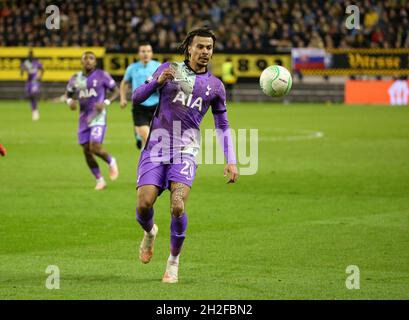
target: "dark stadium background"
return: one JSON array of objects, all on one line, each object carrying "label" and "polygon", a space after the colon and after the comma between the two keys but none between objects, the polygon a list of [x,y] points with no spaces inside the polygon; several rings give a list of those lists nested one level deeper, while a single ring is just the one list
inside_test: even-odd
[{"label": "dark stadium background", "polygon": [[[267,98],[258,94],[256,80],[260,72],[268,65],[279,64],[291,69],[291,49],[311,47],[332,50],[346,50],[359,48],[362,54],[378,57],[390,54],[385,50],[394,49],[393,56],[398,55],[402,61],[398,68],[391,70],[376,67],[368,72],[356,70],[348,65],[348,55],[342,54],[334,55],[332,59],[340,70],[308,70],[307,78],[302,72],[296,71],[295,84],[302,78],[303,83],[295,86],[287,101],[343,102],[344,83],[347,78],[364,79],[407,76],[408,61],[409,35],[408,3],[404,1],[358,1],[360,29],[346,29],[346,7],[352,3],[345,1],[236,1],[232,0],[214,1],[113,1],[106,0],[94,1],[23,1],[1,1],[0,6],[0,47],[75,47],[103,47],[107,55],[100,55],[100,65],[112,73],[120,81],[127,65],[137,58],[136,52],[139,42],[150,41],[156,53],[164,54],[156,57],[162,61],[169,59],[169,53],[177,53],[177,47],[191,28],[205,25],[213,28],[217,37],[216,52],[225,55],[212,63],[215,73],[220,76],[219,65],[229,56],[233,58],[235,69],[239,76],[239,84],[234,91],[237,101],[261,101]],[[46,16],[45,12],[48,5],[57,5],[60,11],[60,30],[49,30],[44,27]],[[45,61],[55,59],[48,66],[48,70],[60,67],[68,58],[54,50],[50,49],[41,56]],[[0,98],[15,98],[21,87],[20,82],[2,82]],[[63,87],[62,83],[52,83],[51,79],[44,84],[43,98],[59,95]],[[10,62],[11,57],[4,53],[0,57],[1,69],[17,71],[17,60]],[[63,69],[72,73],[78,69],[78,60]],[[26,53],[22,53],[17,59],[23,59]],[[328,94],[322,92],[323,84]],[[17,80],[15,76],[8,80]],[[57,57],[63,59],[55,61]]]}]

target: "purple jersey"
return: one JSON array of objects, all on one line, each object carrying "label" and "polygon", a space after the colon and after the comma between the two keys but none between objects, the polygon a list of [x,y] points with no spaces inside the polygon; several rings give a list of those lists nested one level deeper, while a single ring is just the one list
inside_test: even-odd
[{"label": "purple jersey", "polygon": [[37,76],[39,72],[39,70],[41,70],[44,68],[43,67],[39,60],[35,59],[32,59],[31,61],[28,59],[27,59],[23,61],[21,65],[21,70],[26,72],[28,73],[28,77],[27,81],[30,82],[34,82],[37,80]]},{"label": "purple jersey", "polygon": [[[151,81],[133,91],[133,102],[138,104],[145,100],[155,91],[159,89],[160,101],[151,124],[151,131],[149,139],[145,147],[146,151],[160,150],[154,146],[161,144],[160,151],[161,155],[168,155],[169,160],[179,153],[197,154],[200,146],[200,124],[209,108],[211,108],[214,118],[216,129],[224,133],[220,141],[223,145],[227,163],[236,163],[226,112],[226,102],[224,84],[209,72],[197,73],[192,70],[186,62],[179,62],[175,63],[163,63],[153,75]],[[170,66],[176,70],[174,81],[167,81],[162,87],[158,84],[157,80],[162,71]],[[167,136],[162,134],[167,131]]]},{"label": "purple jersey", "polygon": [[97,68],[87,76],[80,72],[72,76],[67,86],[67,93],[77,93],[80,106],[79,131],[85,130],[86,128],[94,126],[102,126],[106,125],[106,110],[98,114],[97,114],[95,106],[96,103],[102,103],[106,98],[106,89],[113,90],[116,84],[112,77],[106,72]]}]

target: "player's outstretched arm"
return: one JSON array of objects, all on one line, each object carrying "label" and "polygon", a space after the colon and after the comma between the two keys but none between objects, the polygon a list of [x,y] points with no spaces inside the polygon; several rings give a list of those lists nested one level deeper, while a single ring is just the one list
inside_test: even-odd
[{"label": "player's outstretched arm", "polygon": [[216,95],[212,103],[212,111],[217,135],[219,143],[223,149],[226,161],[226,165],[224,171],[224,176],[229,176],[229,179],[227,183],[235,183],[238,178],[238,170],[236,165],[236,161],[235,152],[228,120],[227,113],[224,87],[221,84],[221,89]]},{"label": "player's outstretched arm", "polygon": [[224,177],[228,176],[229,179],[227,183],[235,183],[238,178],[238,170],[236,164],[236,160],[232,138],[227,117],[226,111],[222,113],[217,113],[213,114],[215,123],[217,137],[220,145],[224,152],[225,157],[226,161],[226,165],[224,169]]},{"label": "player's outstretched arm", "polygon": [[152,94],[163,85],[164,85],[166,81],[173,79],[175,75],[175,70],[169,66],[168,62],[164,64],[162,64],[154,74],[151,81],[146,83],[139,87],[133,92],[132,97],[133,103],[138,104],[142,103],[144,101]]},{"label": "player's outstretched arm", "polygon": [[156,78],[150,82],[146,83],[139,87],[134,90],[132,96],[132,100],[134,104],[139,104],[143,102],[144,101],[159,88],[159,85]]}]

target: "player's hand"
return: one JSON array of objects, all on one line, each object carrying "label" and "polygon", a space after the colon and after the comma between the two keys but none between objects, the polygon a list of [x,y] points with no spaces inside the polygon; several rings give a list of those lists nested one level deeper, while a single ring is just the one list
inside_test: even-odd
[{"label": "player's hand", "polygon": [[104,103],[97,103],[96,102],[95,107],[97,111],[97,112],[101,112],[103,111],[105,107]]},{"label": "player's hand", "polygon": [[234,164],[228,164],[225,166],[224,173],[225,178],[228,174],[229,178],[229,179],[227,183],[234,183],[237,181],[238,177],[238,170],[236,165]]},{"label": "player's hand", "polygon": [[120,106],[122,109],[126,107],[128,102],[126,99],[121,99],[120,102]]},{"label": "player's hand", "polygon": [[72,110],[76,110],[77,108],[77,101],[73,99],[72,99],[69,104],[70,109]]},{"label": "player's hand", "polygon": [[168,80],[173,80],[175,76],[175,71],[172,67],[168,67],[161,73],[157,81],[158,83],[158,84],[162,85],[164,83]]},{"label": "player's hand", "polygon": [[96,110],[94,110],[89,114],[88,115],[86,119],[87,124],[90,125],[93,120],[100,114],[100,111]]}]

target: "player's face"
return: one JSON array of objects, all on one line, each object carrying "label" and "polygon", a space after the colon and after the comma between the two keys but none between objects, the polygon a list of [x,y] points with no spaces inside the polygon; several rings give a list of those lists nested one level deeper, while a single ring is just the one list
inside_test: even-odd
[{"label": "player's face", "polygon": [[94,54],[89,53],[82,55],[81,62],[83,67],[86,71],[90,71],[96,68],[96,58]]},{"label": "player's face", "polygon": [[144,63],[147,63],[152,59],[153,55],[153,51],[151,45],[144,45],[139,47],[139,56],[140,60]]},{"label": "player's face", "polygon": [[193,39],[191,44],[188,49],[190,56],[190,61],[193,62],[199,66],[204,67],[208,65],[212,56],[213,52],[213,39],[210,37],[205,37],[195,36]]}]

